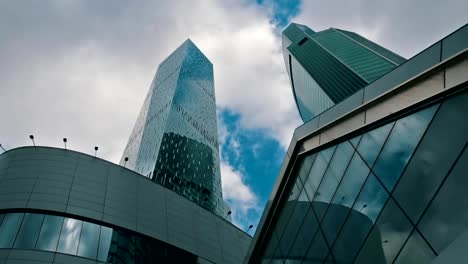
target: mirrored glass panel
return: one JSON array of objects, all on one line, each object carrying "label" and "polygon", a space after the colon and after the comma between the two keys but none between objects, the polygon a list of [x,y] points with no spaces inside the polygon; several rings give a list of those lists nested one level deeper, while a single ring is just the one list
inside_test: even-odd
[{"label": "mirrored glass panel", "polygon": [[304,189],[306,193],[310,200],[312,200],[325,172],[332,156],[335,150],[336,146],[333,146],[318,153],[314,163],[312,167],[308,177],[304,185]]},{"label": "mirrored glass panel", "polygon": [[332,250],[334,256],[337,263],[349,263],[354,259],[357,254],[359,249],[366,238],[388,197],[388,194],[372,173],[370,174],[364,185],[363,189],[359,195],[353,208],[350,212],[346,221],[342,229],[337,238]]},{"label": "mirrored glass panel", "polygon": [[435,258],[435,254],[433,252],[417,231],[414,231],[397,258],[395,262],[397,264],[405,264],[409,263],[414,264],[423,264],[430,263]]},{"label": "mirrored glass panel", "polygon": [[111,243],[112,235],[112,229],[107,227],[101,226],[99,243],[98,258],[99,261],[108,261],[108,257]]},{"label": "mirrored glass panel", "polygon": [[302,223],[309,207],[309,202],[305,202],[297,201],[295,205],[295,209],[290,217],[287,225],[283,232],[283,234],[279,242],[279,246],[282,252],[286,253],[290,251],[289,250],[293,242]]},{"label": "mirrored glass panel", "polygon": [[369,167],[373,166],[374,162],[378,155],[394,124],[394,122],[388,124],[381,127],[375,129],[363,135],[361,140],[357,149],[360,154]]},{"label": "mirrored glass panel", "polygon": [[299,177],[300,177],[302,182],[305,182],[306,179],[309,174],[311,167],[315,159],[316,154],[313,154],[306,156],[303,160],[300,171],[299,172]]},{"label": "mirrored glass panel", "polygon": [[329,249],[321,232],[319,231],[320,232],[316,232],[315,238],[310,246],[306,256],[305,257],[303,261],[304,264],[314,264],[321,263],[327,258],[329,251]]},{"label": "mirrored glass panel", "polygon": [[349,210],[352,206],[364,182],[368,175],[370,170],[357,153],[355,153],[336,192],[331,204],[322,222],[322,226],[325,237],[328,242],[332,243],[335,239],[348,214]]},{"label": "mirrored glass panel", "polygon": [[468,201],[467,189],[468,183],[468,148],[465,148],[464,152],[457,162],[438,193],[433,200],[418,226],[422,233],[427,239],[434,249],[439,253],[444,249],[462,232],[468,227],[468,213],[467,209]]},{"label": "mirrored glass panel", "polygon": [[44,217],[44,215],[38,214],[34,214],[26,213],[23,220],[22,225],[20,229],[15,242],[14,247],[15,248],[29,249],[34,248],[37,240]]},{"label": "mirrored glass panel", "polygon": [[420,139],[424,133],[436,110],[437,110],[438,104],[429,108],[422,110],[411,115],[398,120],[388,138],[374,166],[373,171],[381,180],[385,186],[391,192],[397,181],[410,158]]},{"label": "mirrored glass panel", "polygon": [[45,215],[37,243],[36,248],[43,250],[54,251],[56,250],[59,237],[61,228],[63,223],[63,217],[56,216],[50,215]]},{"label": "mirrored glass panel", "polygon": [[306,253],[311,241],[314,237],[315,232],[318,230],[318,223],[314,214],[311,207],[309,207],[303,221],[299,231],[293,244],[288,254],[288,259],[301,259]]},{"label": "mirrored glass panel", "polygon": [[358,135],[360,136],[357,136],[349,140],[349,142],[354,146],[352,147],[357,148],[358,145],[360,140],[361,140],[362,136],[363,135]]},{"label": "mirrored glass panel", "polygon": [[412,231],[413,227],[409,221],[396,204],[393,199],[389,199],[379,218],[366,241],[359,254],[355,263],[358,264],[381,264],[392,263],[403,245]]},{"label": "mirrored glass panel", "polygon": [[80,240],[79,239],[78,255],[81,256],[95,259],[97,255],[99,236],[100,230],[100,226],[92,223],[87,222],[83,222],[83,223]]},{"label": "mirrored glass panel", "polygon": [[74,219],[69,218],[65,218],[63,223],[58,246],[57,251],[59,252],[76,255],[77,251],[80,234],[82,225],[82,221]]},{"label": "mirrored glass panel", "polygon": [[396,200],[411,218],[416,223],[432,198],[444,178],[461,152],[466,142],[468,142],[468,122],[466,122],[468,110],[468,92],[463,95],[454,97],[446,101],[442,104],[410,162],[395,190],[394,195]]},{"label": "mirrored glass panel", "polygon": [[16,236],[21,224],[24,214],[22,213],[13,213],[5,215],[1,226],[0,227],[0,248],[11,248],[13,245]]},{"label": "mirrored glass panel", "polygon": [[344,173],[350,161],[354,151],[354,149],[348,141],[345,141],[337,146],[335,153],[333,155],[328,167],[316,193],[315,194],[313,206],[319,220],[320,221],[324,215],[327,207],[320,204],[322,203],[329,204]]}]

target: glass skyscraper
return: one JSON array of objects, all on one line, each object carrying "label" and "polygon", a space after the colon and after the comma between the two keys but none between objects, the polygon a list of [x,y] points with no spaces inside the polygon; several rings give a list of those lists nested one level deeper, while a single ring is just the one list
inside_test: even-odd
[{"label": "glass skyscraper", "polygon": [[208,209],[221,216],[225,216],[227,209],[222,197],[220,173],[216,111],[216,107],[212,64],[191,40],[187,40],[160,64],[123,154],[120,163],[126,166]]},{"label": "glass skyscraper", "polygon": [[[383,57],[400,64],[403,60],[346,31],[332,29],[316,33],[303,26],[295,24],[284,30],[295,44],[289,44],[285,53],[287,62],[296,59],[314,70],[299,76],[310,78],[305,82],[295,77],[294,64],[288,64],[293,84],[311,84],[314,80],[321,85],[315,90],[300,91],[314,100],[323,100],[316,91],[327,93],[332,91],[351,94],[296,129],[286,155],[273,192],[270,196],[244,263],[253,264],[311,264],[326,263],[349,264],[423,264],[468,263],[468,198],[466,191],[468,184],[468,122],[468,25],[464,26],[396,67]],[[357,52],[357,42],[365,43],[369,57]],[[354,85],[345,85],[342,81],[358,77],[364,82]],[[349,61],[331,67],[329,57],[335,60]],[[312,87],[294,85],[300,110],[298,87]],[[333,53],[324,52],[324,48],[335,49]],[[358,89],[354,94],[344,88]],[[319,82],[320,78],[327,78],[327,82]],[[302,38],[306,34],[314,37]]]},{"label": "glass skyscraper", "polygon": [[384,48],[353,32],[332,28],[318,32],[316,32],[304,25],[292,23],[283,32],[282,41],[284,58],[287,71],[289,75],[296,103],[303,121],[305,122],[343,100],[406,61],[404,58]]}]

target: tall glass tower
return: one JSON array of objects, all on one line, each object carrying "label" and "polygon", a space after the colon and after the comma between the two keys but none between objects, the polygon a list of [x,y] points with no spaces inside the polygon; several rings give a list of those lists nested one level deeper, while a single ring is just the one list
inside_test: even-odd
[{"label": "tall glass tower", "polygon": [[160,64],[145,100],[125,149],[120,163],[140,173],[221,216],[228,210],[222,198],[220,173],[216,110],[213,73],[213,65],[195,45],[192,41],[188,39]]},{"label": "tall glass tower", "polygon": [[395,68],[406,61],[404,58],[353,32],[332,28],[318,32],[316,32],[304,25],[292,23],[283,32],[282,41],[283,53],[287,71],[289,75],[296,103],[303,121],[306,122],[332,106],[342,101],[354,93]]}]

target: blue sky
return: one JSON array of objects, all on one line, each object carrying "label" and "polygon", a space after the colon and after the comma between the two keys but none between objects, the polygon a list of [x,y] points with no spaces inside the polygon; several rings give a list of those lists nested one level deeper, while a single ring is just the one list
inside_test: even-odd
[{"label": "blue sky", "polygon": [[233,209],[233,223],[244,229],[250,224],[256,225],[271,191],[294,129],[301,124],[293,98],[281,51],[281,30],[291,21],[305,24],[316,30],[337,27],[356,32],[408,58],[468,22],[466,0],[439,1],[435,0],[354,1],[330,0],[301,1],[297,0],[189,0],[129,1],[123,0],[77,1],[49,0],[43,1],[26,0],[22,1],[0,1],[0,82],[0,143],[8,149],[31,144],[28,135],[34,134],[38,145],[62,147],[62,137],[68,137],[68,148],[92,154],[94,145],[99,145],[100,157],[118,163],[158,65],[162,61],[187,38],[191,39],[213,63],[221,150],[221,171],[224,195]]}]

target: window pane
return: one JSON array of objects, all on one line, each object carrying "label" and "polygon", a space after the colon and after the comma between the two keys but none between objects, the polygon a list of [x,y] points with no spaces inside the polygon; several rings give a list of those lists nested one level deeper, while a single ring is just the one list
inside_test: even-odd
[{"label": "window pane", "polygon": [[299,172],[299,175],[301,179],[301,181],[305,181],[310,171],[312,165],[314,161],[316,154],[312,154],[305,157],[302,163],[301,168]]},{"label": "window pane", "polygon": [[34,214],[26,213],[23,220],[22,225],[19,232],[14,245],[14,248],[30,249],[34,248],[38,237],[39,233],[44,217],[44,215],[40,214]]},{"label": "window pane", "polygon": [[58,240],[63,221],[63,217],[49,215],[45,215],[44,219],[36,246],[37,249],[45,250],[50,251],[56,251],[57,245]]},{"label": "window pane", "polygon": [[357,199],[355,204],[350,212],[346,221],[340,233],[332,250],[337,263],[349,263],[356,255],[358,250],[361,246],[385,203],[388,197],[388,194],[372,173],[370,174],[360,194]]},{"label": "window pane", "polygon": [[466,122],[466,113],[468,113],[468,93],[450,99],[443,103],[436,115],[403,175],[395,190],[394,196],[397,201],[414,222],[418,221],[423,211],[433,196],[440,184],[459,155],[468,139],[468,122]]},{"label": "window pane", "polygon": [[389,191],[392,191],[395,184],[412,154],[437,108],[437,105],[424,110],[423,110],[401,119],[396,122],[394,127],[377,160],[373,169],[374,173],[380,178]]},{"label": "window pane", "polygon": [[98,260],[104,262],[108,261],[109,250],[111,245],[112,233],[113,233],[112,229],[107,227],[101,226],[100,236],[99,243]]},{"label": "window pane", "polygon": [[360,136],[357,136],[350,140],[349,141],[353,146],[354,147],[356,148],[358,146],[359,142],[361,139],[362,135],[358,135]]},{"label": "window pane", "polygon": [[435,258],[435,254],[433,252],[422,238],[420,234],[416,231],[414,231],[395,262],[397,264],[404,264],[408,263],[415,264],[422,263],[420,264],[431,263],[431,260]]},{"label": "window pane", "polygon": [[[325,213],[327,207],[322,206],[317,202],[322,202],[326,204],[329,204],[335,192],[338,185],[341,180],[346,169],[351,159],[354,149],[348,141],[345,141],[337,146],[336,150],[326,171],[322,181],[315,195],[313,205],[319,221],[321,220]],[[315,205],[319,205],[316,208]]]},{"label": "window pane", "polygon": [[318,229],[318,224],[311,207],[309,207],[306,215],[298,233],[295,241],[292,247],[289,252],[288,257],[289,259],[293,259],[302,258],[306,254],[308,246],[309,246],[311,241],[314,237],[315,233]]},{"label": "window pane", "polygon": [[321,232],[316,232],[315,238],[314,239],[309,249],[307,254],[304,259],[303,263],[311,264],[315,264],[322,263],[326,258],[328,254],[329,250],[328,246],[326,245],[325,241]]},{"label": "window pane", "polygon": [[361,250],[355,263],[364,264],[379,264],[392,263],[394,260],[397,254],[412,231],[413,227],[407,218],[403,214],[394,201],[390,199],[384,209]]},{"label": "window pane", "polygon": [[4,214],[0,214],[0,227],[3,221],[3,219],[5,215]]},{"label": "window pane", "polygon": [[65,218],[63,223],[58,246],[57,251],[60,252],[75,255],[77,254],[78,243],[79,241],[82,223],[82,221],[74,219],[69,218]]},{"label": "window pane", "polygon": [[362,186],[370,171],[368,167],[356,152],[355,153],[346,171],[342,181],[339,186],[325,217],[322,224],[324,233],[326,240],[330,243],[335,240],[339,230],[344,222],[349,211],[346,207],[351,208]]},{"label": "window pane", "polygon": [[371,167],[378,155],[393,126],[394,122],[388,124],[370,131],[363,135],[361,140],[357,149],[367,164]]},{"label": "window pane", "polygon": [[312,167],[306,182],[304,184],[304,188],[310,200],[312,200],[319,185],[323,175],[324,174],[333,153],[336,147],[337,146],[332,147],[324,150],[318,153],[314,163]]},{"label": "window pane", "polygon": [[418,227],[434,249],[439,253],[459,235],[468,225],[468,214],[467,210],[468,198],[467,192],[468,180],[467,174],[468,168],[468,148],[465,148],[464,152],[447,178],[444,184],[441,188],[439,192],[430,205],[427,211],[423,217]]},{"label": "window pane", "polygon": [[23,217],[24,213],[9,213],[11,214],[6,214],[0,227],[0,248],[11,248],[13,245],[16,236],[21,224]]},{"label": "window pane", "polygon": [[81,256],[90,258],[95,259],[97,255],[98,245],[99,238],[100,226],[92,223],[87,222],[83,222],[83,223],[80,240],[78,250],[78,255]]},{"label": "window pane", "polygon": [[294,211],[292,215],[290,216],[289,221],[285,229],[282,233],[283,233],[282,237],[280,238],[279,245],[281,251],[287,254],[292,244],[299,229],[304,218],[310,203],[308,202],[296,202]]}]

